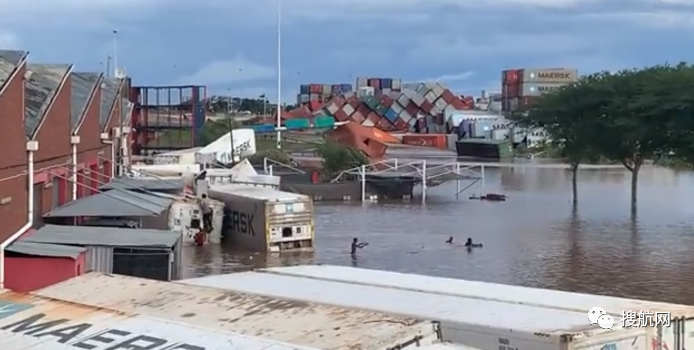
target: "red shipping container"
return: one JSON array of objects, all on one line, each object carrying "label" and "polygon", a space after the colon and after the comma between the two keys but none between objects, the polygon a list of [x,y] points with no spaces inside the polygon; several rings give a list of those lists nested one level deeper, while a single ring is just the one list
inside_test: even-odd
[{"label": "red shipping container", "polygon": [[354,123],[361,124],[364,120],[365,119],[363,115],[363,114],[358,111],[357,111],[351,115],[350,118]]},{"label": "red shipping container", "polygon": [[446,89],[443,93],[441,97],[447,104],[450,104],[456,97],[450,90]]},{"label": "red shipping container", "polygon": [[409,126],[405,121],[400,118],[397,118],[395,122],[395,129],[399,131],[404,131],[408,130]]},{"label": "red shipping container", "polygon": [[32,256],[22,257],[6,256],[4,261],[6,271],[5,278],[5,287],[16,292],[30,292],[82,275],[86,269],[86,253],[81,253],[74,259],[70,258],[48,257],[36,257]]},{"label": "red shipping container", "polygon": [[[309,109],[310,109],[308,112],[309,115],[311,111],[314,111],[319,109],[322,107],[322,103],[319,101],[311,101],[309,104]],[[306,112],[305,113],[306,115]]]},{"label": "red shipping container", "polygon": [[373,122],[374,124],[378,124],[383,118],[376,113],[374,112],[370,112],[369,114],[368,112],[367,118]]},{"label": "red shipping container", "polygon": [[408,145],[430,147],[441,149],[447,149],[447,139],[446,135],[442,134],[415,134],[413,135],[404,135],[402,139],[402,143]]},{"label": "red shipping container", "polygon": [[311,84],[309,87],[309,92],[312,94],[322,94],[322,85],[318,84]]},{"label": "red shipping container", "polygon": [[334,114],[335,119],[338,121],[346,121],[350,118],[349,117],[342,109],[338,109]]},{"label": "red shipping container", "polygon": [[515,98],[520,96],[520,85],[518,84],[513,84],[511,85],[503,85],[502,88],[502,96],[506,98]]},{"label": "red shipping container", "polygon": [[364,116],[368,115],[371,111],[367,105],[361,104],[358,109],[359,112]]},{"label": "red shipping container", "polygon": [[406,106],[406,110],[411,116],[416,117],[421,111],[419,107],[411,101],[410,101],[407,107]]},{"label": "red shipping container", "polygon": [[349,101],[349,103],[356,111],[362,103],[358,99],[354,98]]},{"label": "red shipping container", "polygon": [[421,108],[426,114],[431,114],[432,108],[433,110],[433,105],[427,100],[426,100],[422,103]]},{"label": "red shipping container", "polygon": [[377,128],[384,131],[390,131],[392,130],[392,126],[391,123],[384,118],[381,118],[377,124],[376,125]]},{"label": "red shipping container", "polygon": [[368,80],[368,86],[372,87],[376,89],[380,89],[380,79],[376,78],[372,78]]},{"label": "red shipping container", "polygon": [[393,102],[393,101],[390,97],[386,96],[382,96],[380,100],[380,102],[384,107],[389,108],[392,106]]},{"label": "red shipping container", "polygon": [[503,72],[503,82],[501,82],[505,85],[518,85],[521,81],[522,77],[521,70],[513,69],[515,70],[507,70]]}]

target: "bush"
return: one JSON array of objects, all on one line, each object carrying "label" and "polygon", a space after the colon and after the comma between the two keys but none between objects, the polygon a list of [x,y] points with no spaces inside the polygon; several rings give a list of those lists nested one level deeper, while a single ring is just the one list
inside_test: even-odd
[{"label": "bush", "polygon": [[340,172],[369,164],[369,160],[363,152],[353,147],[338,143],[332,140],[326,139],[324,143],[317,145],[316,150],[317,154],[322,158],[322,175],[326,178],[332,178],[338,175]]}]

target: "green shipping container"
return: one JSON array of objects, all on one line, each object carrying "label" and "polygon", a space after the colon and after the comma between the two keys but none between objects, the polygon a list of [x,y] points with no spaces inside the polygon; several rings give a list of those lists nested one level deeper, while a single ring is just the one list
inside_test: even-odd
[{"label": "green shipping container", "polygon": [[295,119],[287,120],[285,123],[286,128],[290,130],[303,129],[307,129],[311,127],[310,121],[306,118],[302,118],[300,119]]},{"label": "green shipping container", "polygon": [[335,118],[331,116],[324,116],[322,117],[316,117],[314,120],[314,124],[315,128],[323,129],[326,128],[334,128],[335,126]]}]

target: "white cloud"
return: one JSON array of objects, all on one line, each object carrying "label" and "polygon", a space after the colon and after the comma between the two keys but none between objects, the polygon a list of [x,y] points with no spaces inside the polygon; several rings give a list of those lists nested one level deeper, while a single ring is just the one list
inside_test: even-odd
[{"label": "white cloud", "polygon": [[467,71],[462,73],[454,74],[445,74],[437,77],[424,79],[420,79],[419,81],[430,82],[438,82],[451,83],[464,81],[468,80],[474,76],[475,72]]},{"label": "white cloud", "polygon": [[192,74],[183,77],[179,79],[179,83],[184,84],[193,84],[218,85],[233,84],[243,82],[248,82],[267,79],[276,77],[277,71],[272,67],[261,65],[239,56],[231,60],[223,60],[211,62],[202,67]]}]

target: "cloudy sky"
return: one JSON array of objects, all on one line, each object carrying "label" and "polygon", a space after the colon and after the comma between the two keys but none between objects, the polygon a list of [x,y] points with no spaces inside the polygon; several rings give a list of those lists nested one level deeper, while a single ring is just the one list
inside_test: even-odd
[{"label": "cloudy sky", "polygon": [[[535,67],[576,67],[583,73],[686,60],[694,55],[694,0],[304,0],[282,0],[282,101],[294,101],[300,83],[348,83],[360,76],[401,78],[406,81],[439,80],[460,93],[477,94],[480,89],[498,90],[500,71],[506,68]],[[275,101],[277,94],[277,32],[278,0],[96,0],[17,1],[0,0],[0,47],[30,50],[34,62],[74,62],[79,70],[104,70],[108,54],[113,51],[112,29],[118,28],[118,64],[125,67],[137,85],[177,84],[181,83],[207,85],[216,93],[252,96],[265,92]]]}]

